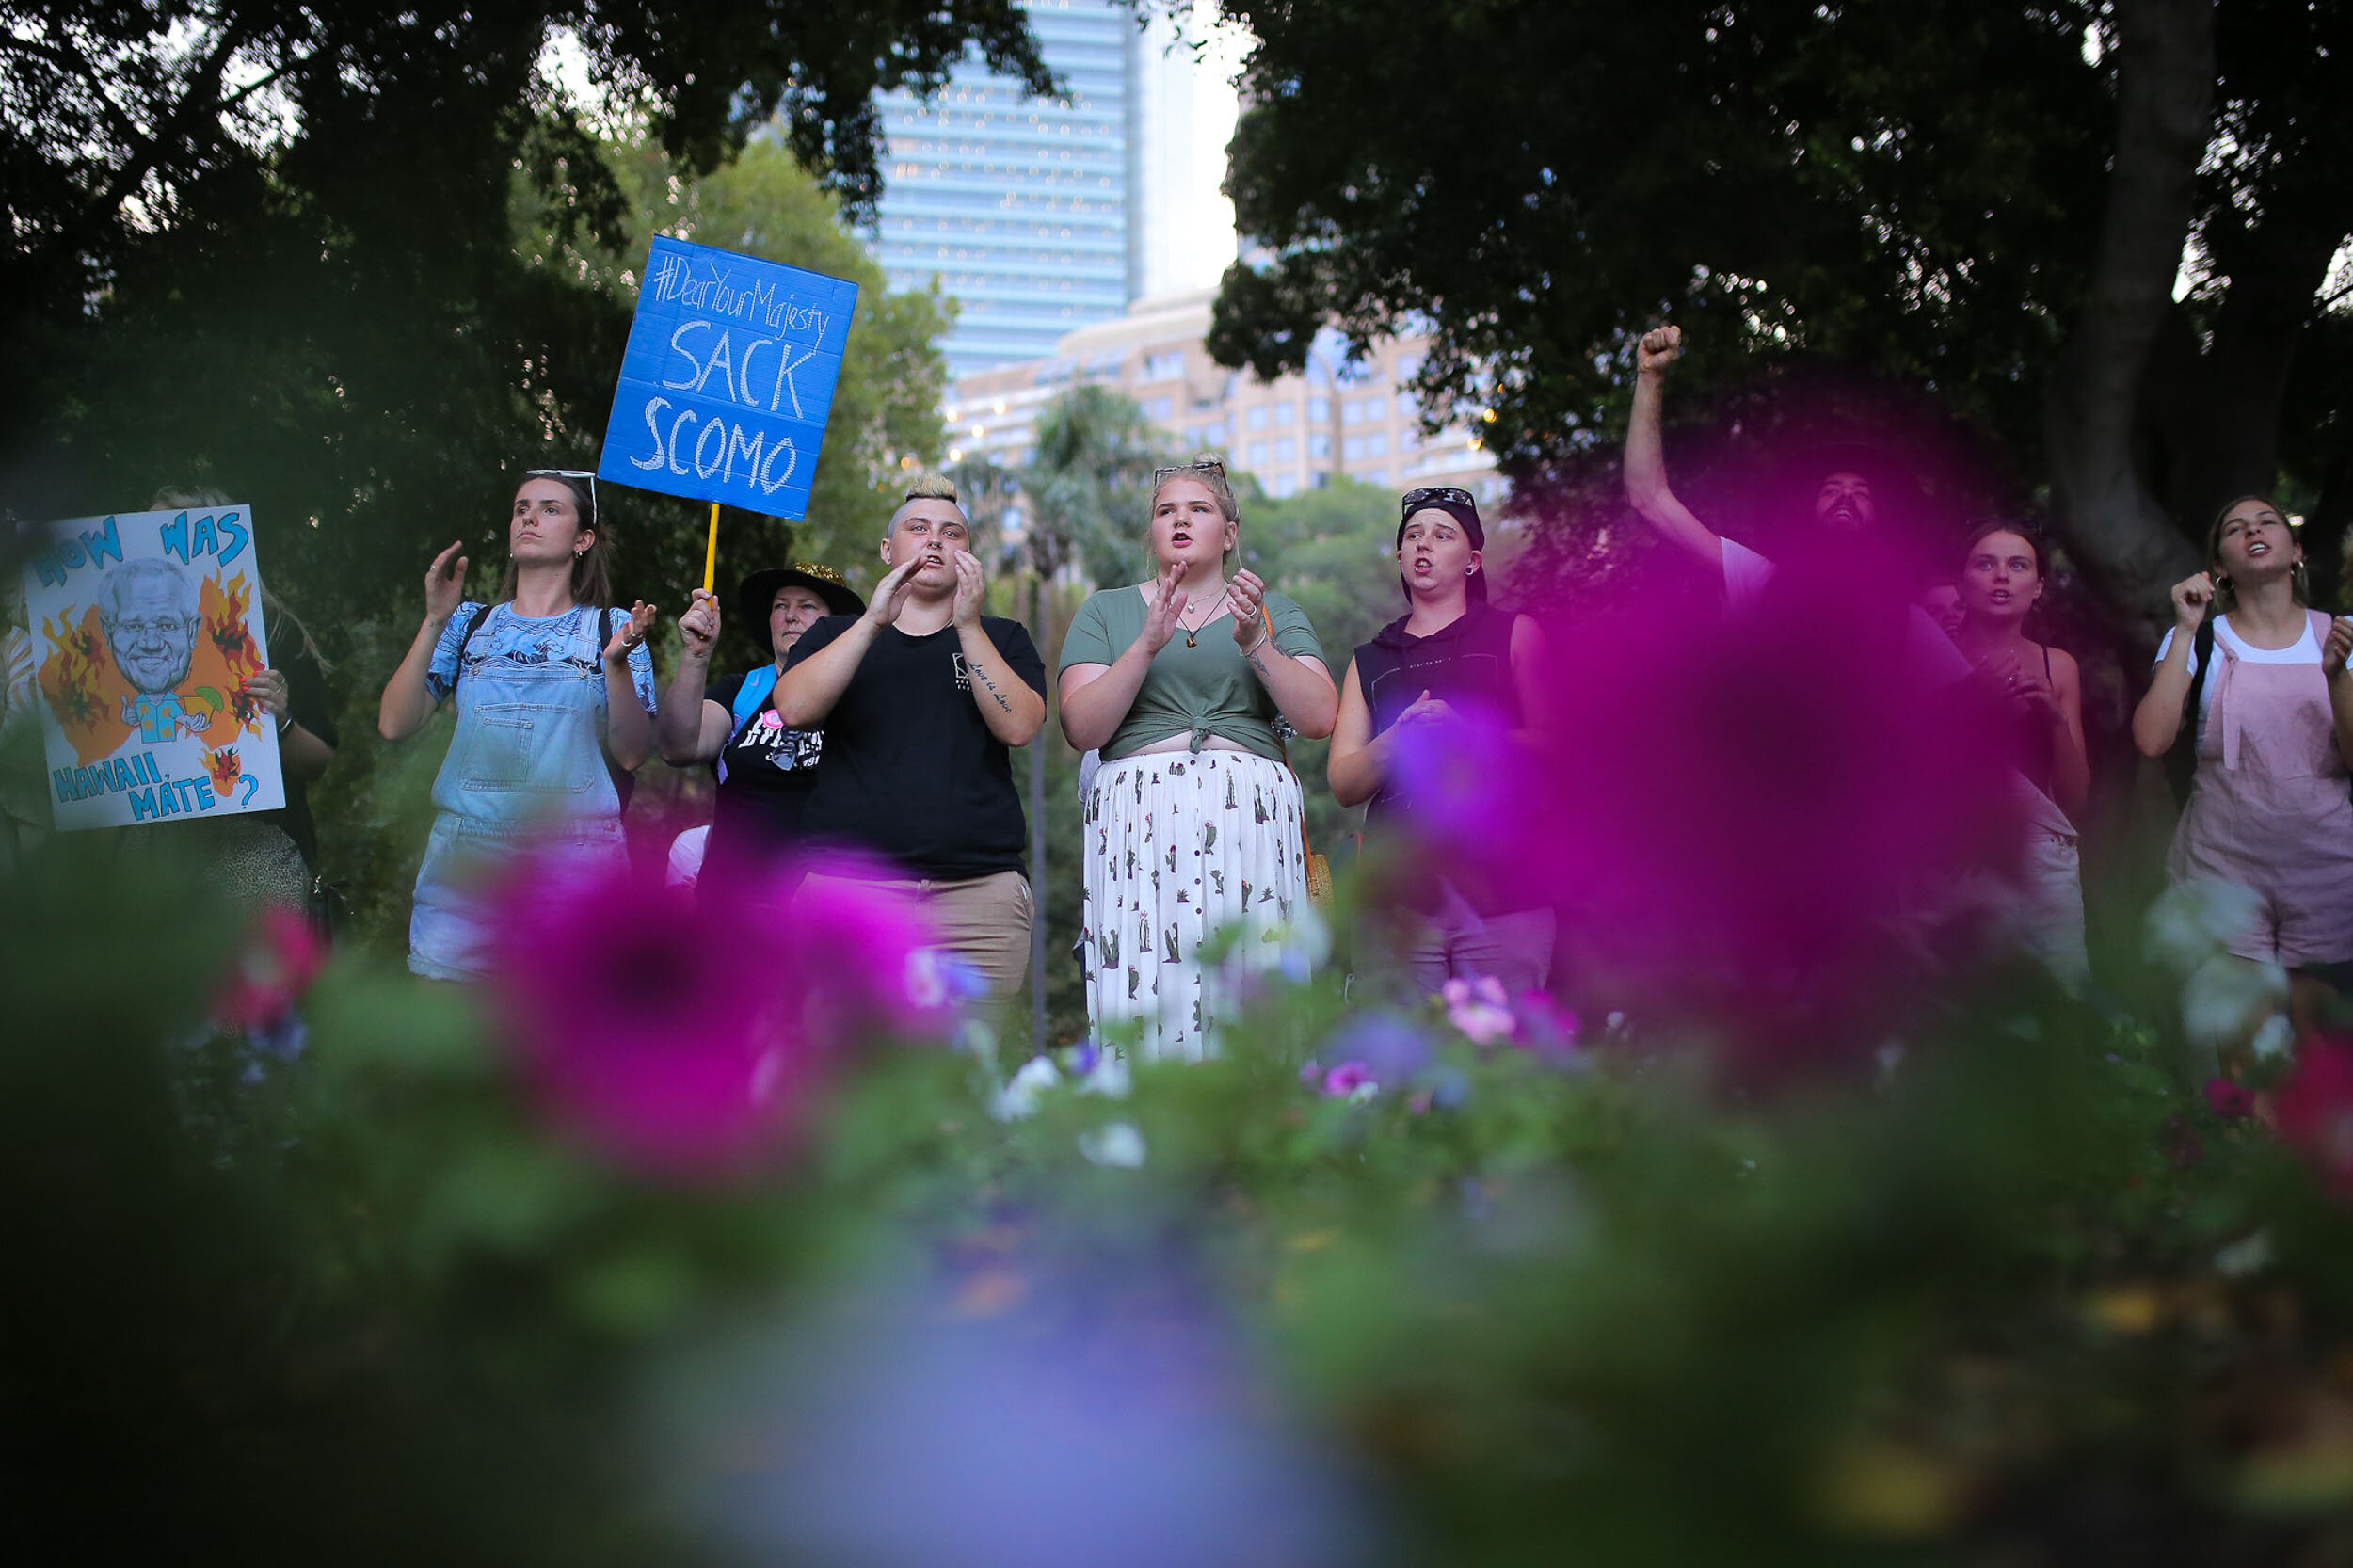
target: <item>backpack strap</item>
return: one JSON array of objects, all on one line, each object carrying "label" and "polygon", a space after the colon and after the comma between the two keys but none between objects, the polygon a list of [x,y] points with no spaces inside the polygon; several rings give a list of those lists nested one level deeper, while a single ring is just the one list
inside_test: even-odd
[{"label": "backpack strap", "polygon": [[777,683],[780,672],[771,662],[747,674],[740,685],[732,703],[733,727],[729,738],[741,734],[756,714],[766,705]]},{"label": "backpack strap", "polygon": [[495,606],[487,602],[476,606],[473,615],[468,619],[457,651],[452,681],[453,695],[465,671],[465,658],[468,648]]},{"label": "backpack strap", "polygon": [[2195,734],[2201,696],[2215,662],[2216,618],[2210,615],[2201,622],[2194,634],[2192,651],[2196,669],[2185,697],[2180,729]]}]

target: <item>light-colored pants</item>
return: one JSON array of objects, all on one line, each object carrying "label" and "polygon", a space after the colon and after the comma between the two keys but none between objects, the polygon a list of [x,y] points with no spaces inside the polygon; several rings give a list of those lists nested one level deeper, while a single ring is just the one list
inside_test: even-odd
[{"label": "light-colored pants", "polygon": [[[993,995],[1003,998],[1018,991],[1026,976],[1034,912],[1032,893],[1025,874],[1012,870],[967,880],[878,879],[866,883],[920,902],[937,935],[939,950],[977,969]],[[810,875],[804,884],[805,888],[845,879]]]},{"label": "light-colored pants", "polygon": [[1440,907],[1429,913],[1401,915],[1396,932],[1387,938],[1385,956],[1395,965],[1394,983],[1413,1002],[1438,992],[1449,978],[1497,978],[1511,997],[1547,986],[1558,921],[1552,909],[1521,910],[1493,915],[1480,915],[1449,888]]},{"label": "light-colored pants", "polygon": [[2010,925],[2018,944],[2044,964],[2070,992],[2082,996],[2089,982],[2078,843],[2074,838],[2039,831],[2030,833],[2022,857],[2020,892]]}]

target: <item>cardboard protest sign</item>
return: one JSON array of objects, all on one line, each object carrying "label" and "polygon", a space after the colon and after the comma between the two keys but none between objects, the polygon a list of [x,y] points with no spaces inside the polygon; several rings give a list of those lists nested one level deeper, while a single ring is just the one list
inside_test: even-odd
[{"label": "cardboard protest sign", "polygon": [[54,524],[24,569],[24,581],[55,825],[69,830],[274,809],[285,804],[276,727],[270,713],[244,692],[245,681],[268,666],[250,508],[231,506],[84,518]]},{"label": "cardboard protest sign", "polygon": [[805,517],[819,452],[840,367],[858,287],[846,280],[673,239],[656,238],[652,244],[597,473],[600,479],[794,520]]}]

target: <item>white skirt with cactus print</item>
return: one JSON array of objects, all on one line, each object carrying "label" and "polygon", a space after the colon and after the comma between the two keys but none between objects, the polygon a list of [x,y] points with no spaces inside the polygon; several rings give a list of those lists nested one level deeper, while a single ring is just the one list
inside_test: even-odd
[{"label": "white skirt with cactus print", "polygon": [[[1148,753],[1101,765],[1083,806],[1085,856],[1080,956],[1086,971],[1090,1024],[1101,1044],[1152,1058],[1196,1060],[1214,1054],[1219,1012],[1235,978],[1276,967],[1297,920],[1308,919],[1300,786],[1287,766],[1246,751]],[[1205,971],[1204,950],[1225,954]]]}]

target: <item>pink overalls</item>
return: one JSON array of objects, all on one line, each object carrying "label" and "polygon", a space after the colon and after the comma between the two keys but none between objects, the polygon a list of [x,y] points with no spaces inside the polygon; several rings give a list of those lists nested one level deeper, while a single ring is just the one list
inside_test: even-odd
[{"label": "pink overalls", "polygon": [[[2353,960],[2353,801],[2345,760],[2339,753],[2327,682],[2319,664],[2244,663],[2217,638],[2215,686],[2189,801],[2177,827],[2167,865],[2171,879],[2205,878],[2245,886],[2262,896],[2265,910],[2258,926],[2228,944],[2234,954],[2290,967]],[[2324,644],[2330,627],[2327,615],[2311,611],[2313,632]]]}]

